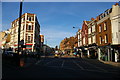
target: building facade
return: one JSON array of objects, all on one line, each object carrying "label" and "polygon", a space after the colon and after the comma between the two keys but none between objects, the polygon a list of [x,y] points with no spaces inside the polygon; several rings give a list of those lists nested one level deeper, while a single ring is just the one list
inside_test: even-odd
[{"label": "building facade", "polygon": [[[24,45],[26,45],[26,48],[24,48],[26,51],[31,52],[35,52],[40,50],[40,35],[39,37],[40,31],[40,27],[39,23],[35,14],[26,13],[22,15],[21,22],[20,37],[20,41],[24,41]],[[10,43],[11,47],[15,49],[13,50],[16,51],[17,50],[18,42],[18,32],[19,22],[19,18],[18,18],[12,22],[11,25],[12,26],[10,30],[11,34],[11,38]]]},{"label": "building facade", "polygon": [[81,30],[80,28],[77,32],[78,40],[78,48],[82,46],[82,35]]},{"label": "building facade", "polygon": [[0,38],[1,36],[0,41],[0,48],[5,49],[3,50],[10,48],[10,36],[11,38],[9,30],[6,31],[0,32]]},{"label": "building facade", "polygon": [[112,13],[110,15],[111,24],[111,28],[112,32],[111,30],[112,36],[111,34],[112,38],[112,42],[111,45],[112,55],[111,60],[116,62],[120,61],[120,4],[116,3],[116,4],[112,6]]},{"label": "building facade", "polygon": [[97,48],[96,37],[97,33],[96,35],[97,30],[96,32],[97,28],[97,22],[96,24],[97,20],[93,18],[91,18],[91,20],[89,24],[88,25],[88,57],[93,58],[97,58]]},{"label": "building facade", "polygon": [[99,49],[98,47],[99,59],[101,59],[107,61],[113,61],[117,62],[120,61],[120,45],[119,47],[120,43],[120,22],[119,24],[120,18],[120,7],[118,3],[114,4],[116,5],[113,5],[111,9],[108,9],[103,13],[97,17],[98,21],[97,24],[97,34],[98,32],[97,37],[97,41],[98,45]]},{"label": "building facade", "polygon": [[81,28],[82,38],[82,52],[84,57],[88,57],[86,56],[90,54],[87,53],[88,45],[88,23],[91,21],[83,21],[82,30]]},{"label": "building facade", "polygon": [[110,14],[112,11],[112,9],[109,9],[107,10],[103,13],[97,17],[97,21],[98,19],[97,24],[97,40],[99,53],[100,59],[108,61],[110,61],[111,54],[110,50],[111,48],[110,43],[111,45],[112,41],[111,37],[112,39],[111,34],[111,25]]},{"label": "building facade", "polygon": [[44,41],[44,35],[40,35],[40,40],[41,44],[40,47],[40,52],[43,53],[43,49]]},{"label": "building facade", "polygon": [[65,39],[61,41],[60,46],[60,50],[63,52],[68,53],[68,54],[73,52],[74,51],[74,47],[75,48],[78,46],[77,43],[78,45],[77,40],[77,34],[75,37],[65,38]]}]

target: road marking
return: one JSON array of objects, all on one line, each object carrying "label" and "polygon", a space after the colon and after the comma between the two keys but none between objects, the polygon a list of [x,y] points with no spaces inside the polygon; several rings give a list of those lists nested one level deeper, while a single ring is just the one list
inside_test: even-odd
[{"label": "road marking", "polygon": [[81,70],[85,70],[85,69],[73,60],[72,59],[73,63],[75,63]]},{"label": "road marking", "polygon": [[[83,62],[96,68],[105,72],[109,72],[108,71],[101,68],[90,63],[86,61],[83,61]],[[80,62],[82,61],[77,61]]]},{"label": "road marking", "polygon": [[48,65],[49,63],[57,61],[58,60],[53,60],[48,62],[44,65]]},{"label": "road marking", "polygon": [[40,63],[42,60],[40,60],[35,63],[36,65]]},{"label": "road marking", "polygon": [[63,61],[61,67],[62,68],[64,64],[65,61]]},{"label": "road marking", "polygon": [[76,69],[64,67],[62,68],[58,66],[47,66],[50,67],[59,68],[63,69],[67,69],[76,71]]}]

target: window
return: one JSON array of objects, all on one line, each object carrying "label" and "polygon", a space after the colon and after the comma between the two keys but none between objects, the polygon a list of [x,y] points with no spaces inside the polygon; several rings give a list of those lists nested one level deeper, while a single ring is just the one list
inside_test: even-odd
[{"label": "window", "polygon": [[29,35],[28,37],[28,43],[32,42],[31,41],[31,37]]},{"label": "window", "polygon": [[33,18],[34,17],[31,17],[31,21],[34,21]]},{"label": "window", "polygon": [[28,30],[32,30],[32,26],[30,25],[28,25]]},{"label": "window", "polygon": [[18,24],[16,25],[19,25],[19,21],[15,22]]},{"label": "window", "polygon": [[101,45],[102,43],[102,37],[100,35],[99,39]]},{"label": "window", "polygon": [[94,35],[93,38],[93,43],[96,43],[96,40]]},{"label": "window", "polygon": [[23,29],[21,30],[24,30],[25,25],[23,25]]},{"label": "window", "polygon": [[14,28],[14,23],[13,26]]},{"label": "window", "polygon": [[107,30],[107,23],[105,21],[104,26],[104,30]]},{"label": "window", "polygon": [[99,32],[102,32],[102,27],[103,26],[99,25]]},{"label": "window", "polygon": [[91,28],[89,28],[88,33],[89,34],[91,34]]},{"label": "window", "polygon": [[89,40],[89,44],[91,44],[91,37],[87,40]]},{"label": "window", "polygon": [[80,46],[82,46],[82,41],[80,41]]},{"label": "window", "polygon": [[92,28],[92,32],[95,32],[95,25],[93,25]]},{"label": "window", "polygon": [[85,38],[83,38],[83,44],[85,44]]},{"label": "window", "polygon": [[107,43],[108,42],[108,38],[106,33],[105,38],[105,43]]},{"label": "window", "polygon": [[29,17],[29,21],[31,21],[31,17]]},{"label": "window", "polygon": [[29,21],[33,21],[33,17],[29,17],[28,15],[27,20]]},{"label": "window", "polygon": [[25,20],[24,16],[21,21],[22,22],[24,22],[24,18]]}]

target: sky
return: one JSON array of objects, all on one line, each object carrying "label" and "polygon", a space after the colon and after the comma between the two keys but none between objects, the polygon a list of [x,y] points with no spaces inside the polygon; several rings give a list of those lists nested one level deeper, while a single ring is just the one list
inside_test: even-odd
[{"label": "sky", "polygon": [[[118,1],[120,0],[22,0],[25,2],[113,2]],[[21,0],[19,0],[0,0],[3,2],[17,2]]]},{"label": "sky", "polygon": [[[60,42],[66,37],[75,36],[76,33],[78,29],[82,27],[82,24],[84,20],[90,21],[89,20],[93,17],[95,18],[106,10],[112,7],[116,2],[24,2],[23,5],[23,14],[26,13],[32,13],[37,15],[38,20],[41,27],[40,28],[40,34],[44,35],[45,37],[45,44],[46,44],[52,47],[59,46]],[[11,26],[11,22],[18,18],[19,14],[19,2],[2,2],[2,30],[6,30],[10,28]],[[73,26],[77,28],[72,28]]]}]

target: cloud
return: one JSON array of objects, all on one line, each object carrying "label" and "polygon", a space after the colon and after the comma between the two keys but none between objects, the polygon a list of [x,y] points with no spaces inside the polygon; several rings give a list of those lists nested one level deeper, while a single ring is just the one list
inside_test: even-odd
[{"label": "cloud", "polygon": [[[49,28],[50,29],[46,28],[42,28],[41,31],[41,35],[42,33],[45,37],[45,42],[44,40],[45,44],[47,43],[49,46],[54,47],[57,45],[58,47],[60,43],[65,37],[67,37],[74,36],[75,34],[71,32],[65,31],[59,29],[55,29],[51,28],[53,29]],[[46,42],[46,41],[47,41],[48,42]]]},{"label": "cloud", "polygon": [[46,36],[46,38],[53,39],[59,39],[72,36],[75,35],[71,32],[64,31],[57,29],[45,29],[41,31],[42,34]]}]

